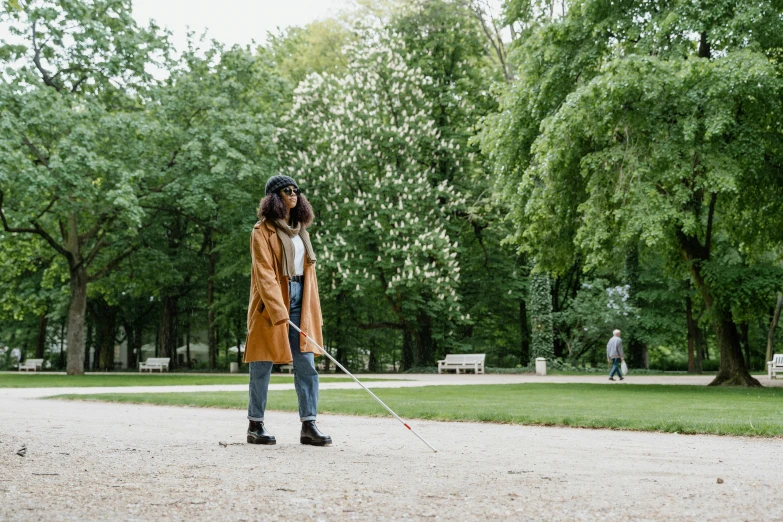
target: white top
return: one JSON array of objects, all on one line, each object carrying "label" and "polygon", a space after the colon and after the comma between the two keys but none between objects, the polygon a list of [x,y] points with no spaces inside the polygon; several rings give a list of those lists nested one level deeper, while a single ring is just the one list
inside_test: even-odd
[{"label": "white top", "polygon": [[300,236],[296,234],[292,239],[295,250],[295,275],[298,276],[303,275],[304,271],[304,260],[305,248],[302,240]]}]

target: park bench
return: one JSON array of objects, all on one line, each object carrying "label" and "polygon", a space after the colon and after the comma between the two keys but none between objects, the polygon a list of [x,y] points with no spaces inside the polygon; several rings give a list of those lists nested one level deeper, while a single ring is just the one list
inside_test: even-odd
[{"label": "park bench", "polygon": [[18,370],[21,371],[25,371],[29,372],[30,370],[35,371],[42,370],[44,359],[27,359],[19,365]]},{"label": "park bench", "polygon": [[286,365],[281,365],[280,368],[281,373],[283,372],[292,373],[293,371],[293,365],[291,364],[284,364]]},{"label": "park bench", "polygon": [[768,361],[768,374],[770,379],[776,378],[777,372],[783,372],[783,354],[775,354],[772,361]]},{"label": "park bench", "polygon": [[439,374],[446,370],[455,370],[458,375],[462,369],[463,371],[472,370],[477,374],[484,374],[484,368],[485,354],[447,354],[445,360],[438,360],[438,372]]},{"label": "park bench", "polygon": [[147,370],[151,373],[153,370],[157,370],[161,372],[169,370],[169,366],[170,358],[147,358],[146,361],[139,364],[139,370],[140,374],[143,370]]}]

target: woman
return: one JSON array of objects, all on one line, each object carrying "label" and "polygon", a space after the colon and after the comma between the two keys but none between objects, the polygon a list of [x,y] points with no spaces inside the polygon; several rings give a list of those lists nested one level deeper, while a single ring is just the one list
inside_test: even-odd
[{"label": "woman", "polygon": [[314,355],[320,355],[319,349],[287,324],[289,319],[322,345],[322,320],[315,268],[316,259],[306,228],[313,220],[312,208],[291,177],[278,175],[268,179],[258,213],[259,221],[255,226],[251,236],[252,269],[247,338],[244,361],[250,364],[250,375],[247,443],[272,445],[276,443],[275,437],[265,429],[264,420],[272,364],[293,364],[294,378],[302,424],[300,443],[318,446],[331,445],[331,437],[320,432],[315,423],[317,413],[319,378],[314,363]]}]

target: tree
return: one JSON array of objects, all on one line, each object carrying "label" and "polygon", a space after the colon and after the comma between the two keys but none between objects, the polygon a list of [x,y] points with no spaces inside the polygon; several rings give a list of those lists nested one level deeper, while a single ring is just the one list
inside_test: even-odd
[{"label": "tree", "polygon": [[531,360],[542,357],[552,361],[554,357],[554,342],[551,289],[549,277],[545,274],[535,274],[531,276],[530,293],[530,308],[532,328],[531,345]]},{"label": "tree", "polygon": [[84,352],[84,319],[88,284],[115,269],[133,251],[132,240],[143,219],[139,203],[155,187],[154,174],[161,167],[144,164],[144,138],[153,131],[140,110],[140,95],[152,79],[145,69],[167,45],[156,27],[140,28],[132,19],[129,0],[97,0],[89,3],[76,1],[20,2],[20,9],[0,13],[0,20],[19,45],[5,40],[0,45],[0,57],[14,68],[7,69],[8,79],[0,85],[0,128],[0,216],[5,232],[42,237],[53,251],[67,260],[71,293],[68,324],[68,374],[82,373]]},{"label": "tree", "polygon": [[492,85],[504,81],[486,46],[481,23],[468,2],[441,0],[410,1],[389,21],[389,26],[404,41],[406,62],[410,68],[421,69],[423,75],[431,79],[420,88],[433,107],[432,116],[443,139],[455,142],[451,157],[443,157],[437,166],[437,179],[446,179],[461,193],[470,195],[467,205],[452,217],[459,226],[457,258],[462,272],[457,289],[464,311],[473,318],[458,327],[450,351],[487,352],[488,360],[500,366],[516,366],[529,358],[527,318],[527,265],[524,258],[517,255],[513,246],[500,244],[506,233],[503,220],[506,210],[495,197],[494,180],[489,176],[486,161],[475,140],[481,119],[496,108],[496,100],[492,93]]},{"label": "tree", "polygon": [[[176,367],[177,349],[182,343],[190,323],[183,320],[183,312],[189,317],[192,311],[205,312],[211,369],[217,362],[217,329],[233,344],[245,336],[246,303],[236,297],[247,292],[250,265],[248,244],[263,181],[276,170],[273,138],[286,90],[267,53],[262,49],[253,52],[239,47],[227,49],[217,42],[203,42],[189,42],[188,49],[170,71],[170,76],[158,86],[149,90],[146,110],[157,127],[157,134],[148,144],[148,154],[166,167],[161,179],[160,189],[140,203],[149,218],[139,237],[145,249],[129,256],[129,263],[141,278],[134,283],[132,297],[154,296],[159,327],[158,334],[161,355],[173,358],[171,367]],[[141,308],[130,299],[128,317],[140,317]]]},{"label": "tree", "polygon": [[765,363],[772,360],[773,354],[775,330],[779,322],[781,311],[783,308],[783,292],[778,292],[775,306],[770,318],[765,356]]},{"label": "tree", "polygon": [[[578,251],[585,254],[588,267],[601,266],[618,245],[640,238],[648,246],[657,247],[682,260],[712,320],[721,355],[721,369],[712,384],[758,385],[745,366],[730,301],[717,295],[715,280],[707,274],[721,274],[726,254],[781,239],[770,225],[779,215],[771,203],[783,194],[783,183],[779,177],[781,126],[780,70],[771,58],[780,47],[780,33],[771,30],[770,20],[780,18],[781,10],[773,3],[715,4],[709,8],[673,3],[651,10],[637,4],[611,5],[602,1],[589,0],[570,4],[563,18],[531,25],[519,54],[531,58],[530,74],[520,73],[520,81],[511,89],[484,140],[511,192],[522,196],[513,204],[518,242],[553,271],[563,270]],[[719,257],[715,255],[716,238],[725,238]],[[503,122],[512,126],[507,137],[500,134]]]},{"label": "tree", "polygon": [[303,27],[290,27],[283,30],[276,35],[269,35],[267,49],[275,60],[278,69],[290,82],[293,87],[297,85],[310,74],[315,73],[322,74],[326,73],[337,74],[344,72],[348,65],[345,57],[342,53],[343,46],[351,40],[353,36],[349,26],[342,20],[330,18],[313,22]]},{"label": "tree", "polygon": [[404,337],[416,346],[411,364],[430,364],[434,362],[433,336],[449,338],[457,321],[470,318],[463,315],[457,294],[458,272],[456,231],[450,215],[466,201],[447,180],[438,179],[437,165],[460,145],[442,139],[430,115],[433,108],[421,89],[431,80],[406,64],[404,44],[392,34],[383,32],[372,37],[366,32],[356,45],[346,47],[350,68],[345,76],[312,75],[299,85],[292,112],[285,118],[279,137],[281,145],[281,162],[312,196],[318,217],[313,236],[316,244],[324,246],[319,260],[323,293],[333,299],[342,293],[353,296],[377,296],[387,304],[392,320],[375,325],[403,330]]}]

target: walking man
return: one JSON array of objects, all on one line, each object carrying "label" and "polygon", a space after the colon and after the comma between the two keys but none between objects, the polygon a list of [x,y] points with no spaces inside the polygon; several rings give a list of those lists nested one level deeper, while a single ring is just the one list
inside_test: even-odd
[{"label": "walking man", "polygon": [[624,361],[624,357],[622,345],[621,331],[617,329],[613,331],[613,335],[607,345],[607,359],[611,360],[613,364],[610,372],[609,379],[610,381],[614,381],[613,377],[616,371],[620,381],[624,380],[620,367],[621,361]]}]

